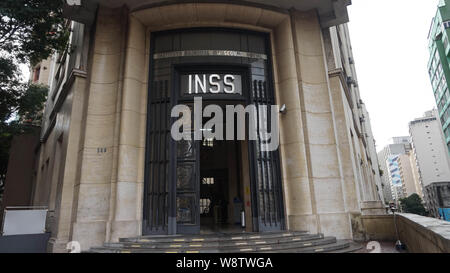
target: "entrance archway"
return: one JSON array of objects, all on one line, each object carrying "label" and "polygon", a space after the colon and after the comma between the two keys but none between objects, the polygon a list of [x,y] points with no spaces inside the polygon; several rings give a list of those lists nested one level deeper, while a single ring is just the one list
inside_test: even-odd
[{"label": "entrance archway", "polygon": [[[170,134],[174,119],[170,117],[172,106],[183,104],[192,107],[194,97],[202,97],[204,101],[231,101],[258,106],[275,104],[271,70],[269,38],[267,34],[235,30],[202,28],[189,30],[154,33],[151,39],[152,43],[149,92],[144,203],[143,234],[156,234],[199,233],[200,229],[202,209],[208,201],[201,197],[201,185],[203,178],[213,178],[212,176],[202,177],[201,157],[203,141],[187,140],[174,141]],[[251,231],[274,231],[284,229],[284,213],[282,196],[280,162],[278,151],[265,151],[261,148],[263,144],[259,134],[257,139],[246,142],[245,145],[233,143],[233,148],[246,146],[244,156],[248,162],[247,170],[241,165],[236,171],[246,173],[249,178],[249,188],[239,188],[250,196],[250,200],[236,200],[244,203],[247,217],[251,217]],[[225,221],[218,216],[226,214],[226,221],[231,220],[228,216],[236,206],[232,205],[216,205],[215,217],[218,222]],[[257,112],[257,124],[263,119],[270,120],[270,111],[265,113]],[[230,195],[220,197],[216,194],[216,199],[230,204]],[[232,79],[236,82],[236,90],[226,86]],[[226,184],[230,185],[229,175],[215,178],[227,180]],[[222,85],[224,92],[219,92],[208,87],[218,88]],[[198,90],[192,87],[196,84],[201,85]],[[222,78],[222,83],[216,84]]]}]

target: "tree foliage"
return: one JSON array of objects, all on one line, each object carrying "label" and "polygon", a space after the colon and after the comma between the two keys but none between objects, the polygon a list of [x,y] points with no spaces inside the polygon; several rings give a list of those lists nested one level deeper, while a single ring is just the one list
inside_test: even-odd
[{"label": "tree foliage", "polygon": [[62,31],[64,22],[62,15],[63,0],[2,0],[0,3],[0,41],[1,49],[13,54],[21,62],[29,61],[34,64],[44,59],[47,59],[54,50],[62,48],[66,46],[68,35],[67,31]]},{"label": "tree foliage", "polygon": [[419,215],[426,216],[427,213],[425,208],[423,205],[422,200],[418,194],[413,194],[406,198],[399,199],[403,212],[408,213],[418,214]]},{"label": "tree foliage", "polygon": [[0,197],[2,193],[11,142],[14,135],[36,131],[36,126],[40,125],[42,117],[42,111],[49,87],[26,83],[21,77],[20,64],[34,65],[47,58],[55,52],[65,50],[70,32],[64,27],[65,21],[62,16],[63,0],[0,0],[0,7]]}]

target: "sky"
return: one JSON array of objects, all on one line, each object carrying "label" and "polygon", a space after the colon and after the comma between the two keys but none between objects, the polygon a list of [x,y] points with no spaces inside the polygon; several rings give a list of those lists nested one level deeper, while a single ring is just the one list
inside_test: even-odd
[{"label": "sky", "polygon": [[416,118],[422,117],[425,112],[437,107],[434,98],[430,81],[427,70],[429,56],[427,36],[432,20],[436,13],[439,0],[353,0],[348,9],[350,18],[349,27],[357,75],[361,96],[368,110],[378,151],[388,144],[392,137],[409,135],[408,123]]}]

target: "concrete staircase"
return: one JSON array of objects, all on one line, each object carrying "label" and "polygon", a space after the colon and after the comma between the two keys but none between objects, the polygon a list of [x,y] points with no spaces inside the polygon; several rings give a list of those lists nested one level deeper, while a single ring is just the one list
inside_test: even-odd
[{"label": "concrete staircase", "polygon": [[322,252],[329,253],[339,253],[354,252],[361,249],[360,245],[348,240],[338,240],[334,237],[326,237],[322,234],[309,234],[305,232],[293,231],[284,231],[286,232],[262,233],[247,233],[194,235],[156,236],[144,236],[132,238],[126,238],[120,239],[118,243],[105,243],[104,246],[91,248],[88,252],[97,253],[256,253],[318,253]]}]

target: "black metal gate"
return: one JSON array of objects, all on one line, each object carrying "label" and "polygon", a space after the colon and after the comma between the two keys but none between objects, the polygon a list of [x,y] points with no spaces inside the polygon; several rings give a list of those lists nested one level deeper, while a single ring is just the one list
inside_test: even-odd
[{"label": "black metal gate", "polygon": [[169,83],[170,75],[163,75],[153,80],[151,87],[151,92],[149,92],[147,133],[146,150],[146,156],[144,196],[144,207],[143,234],[167,234],[169,218],[173,218],[173,212],[169,217],[170,211],[170,205],[169,195],[171,175],[172,175],[170,163],[171,144],[170,128],[171,122],[170,118],[171,104],[171,93]]},{"label": "black metal gate", "polygon": [[261,135],[262,131],[261,125],[264,125],[265,129],[270,132],[275,129],[275,125],[271,125],[271,105],[275,105],[274,93],[267,83],[267,77],[263,75],[258,75],[252,74],[252,89],[250,97],[251,103],[255,105],[257,110],[256,124],[257,136],[257,140],[251,141],[251,145],[249,145],[250,171],[252,190],[252,200],[256,201],[257,205],[253,207],[253,221],[254,229],[261,232],[268,231],[276,231],[284,229],[284,217],[282,193],[281,176],[279,153],[279,148],[273,151],[269,151],[263,147],[267,145],[265,138]]}]

